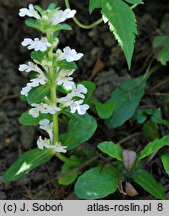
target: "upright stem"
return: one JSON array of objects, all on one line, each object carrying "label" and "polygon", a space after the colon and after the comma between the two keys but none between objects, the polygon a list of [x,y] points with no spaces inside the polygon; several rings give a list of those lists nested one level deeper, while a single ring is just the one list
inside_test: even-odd
[{"label": "upright stem", "polygon": [[[59,143],[59,128],[58,119],[58,115],[57,113],[53,115],[53,142],[54,146],[58,141]],[[57,103],[56,89],[56,85],[57,84],[53,83],[51,89],[51,99],[52,103],[56,105]]]}]

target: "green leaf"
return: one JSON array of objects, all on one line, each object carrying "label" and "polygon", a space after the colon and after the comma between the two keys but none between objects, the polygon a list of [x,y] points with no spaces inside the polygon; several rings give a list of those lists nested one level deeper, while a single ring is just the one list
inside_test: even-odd
[{"label": "green leaf", "polygon": [[79,177],[75,185],[75,193],[79,198],[86,199],[99,199],[105,197],[110,194],[115,192],[117,189],[116,181],[120,176],[116,169],[115,168],[111,166],[112,167],[103,167],[105,168],[97,167],[93,168],[85,172]]},{"label": "green leaf", "polygon": [[98,116],[102,119],[107,119],[111,117],[115,108],[115,104],[116,105],[114,100],[111,99],[109,100],[105,103],[100,103],[100,102],[96,100],[92,100],[92,102],[95,106]]},{"label": "green leaf", "polygon": [[58,61],[57,66],[61,68],[61,69],[70,70],[76,70],[77,68],[77,67],[76,63],[72,62],[68,62],[65,60],[63,60],[59,62]]},{"label": "green leaf", "polygon": [[48,114],[44,114],[40,113],[38,118],[31,117],[33,116],[29,114],[29,111],[26,112],[24,112],[19,119],[19,121],[22,125],[31,126],[31,125],[34,126],[39,125],[39,121],[43,120],[44,119],[52,120],[52,116]]},{"label": "green leaf", "polygon": [[37,103],[41,102],[44,97],[47,96],[50,90],[50,87],[47,85],[41,85],[43,86],[39,86],[32,89],[30,91],[27,98],[29,104],[36,103]]},{"label": "green leaf", "polygon": [[100,8],[102,7],[102,4],[103,0],[90,0],[89,3],[89,8],[90,14],[95,10],[93,9]]},{"label": "green leaf", "polygon": [[157,54],[157,59],[162,65],[166,65],[169,60],[169,36],[158,36],[154,39],[153,43],[153,47],[156,48],[160,49],[159,50]]},{"label": "green leaf", "polygon": [[64,23],[65,24],[59,24],[53,27],[52,28],[53,31],[59,31],[64,30],[71,31],[72,29],[73,28],[69,25]]},{"label": "green leaf", "polygon": [[141,151],[138,157],[140,159],[142,159],[148,156],[149,156],[160,149],[165,146],[169,146],[169,135],[164,136],[163,138],[154,140],[154,141],[148,143],[145,148]]},{"label": "green leaf", "polygon": [[97,146],[98,148],[98,149],[110,156],[110,157],[115,158],[120,161],[122,161],[122,148],[120,147],[121,146],[110,141],[108,141],[110,142],[106,141],[101,143]]},{"label": "green leaf", "polygon": [[55,3],[50,3],[47,10],[54,10],[57,6],[57,4]]},{"label": "green leaf", "polygon": [[[75,163],[72,164],[69,162],[63,164],[61,171],[62,174],[66,174],[66,173],[82,164],[83,161],[82,161],[76,157],[77,156],[72,155],[69,160],[73,160],[71,161]],[[78,171],[75,170],[75,171],[70,174],[69,175],[64,177],[60,177],[58,180],[58,183],[61,185],[68,185],[74,182],[75,180],[78,176]]]},{"label": "green leaf", "polygon": [[133,4],[144,4],[142,0],[124,0],[127,2]]},{"label": "green leaf", "polygon": [[132,10],[124,1],[120,0],[103,0],[102,8],[103,7],[102,13],[105,21],[109,20],[108,21],[110,29],[113,33],[118,41],[119,44],[123,50],[128,64],[129,70],[131,66],[131,61],[134,49],[135,37],[137,33],[137,31],[135,15]]},{"label": "green leaf", "polygon": [[144,79],[143,81],[143,76],[141,76],[124,82],[112,92],[112,94],[111,98],[116,104],[113,114],[106,122],[109,127],[114,128],[120,127],[122,125],[129,119],[133,116],[140,102],[140,101],[144,94],[146,84],[146,80]]},{"label": "green leaf", "polygon": [[166,196],[164,190],[164,186],[163,188],[162,184],[158,183],[155,178],[146,171],[141,169],[139,171],[138,169],[133,177],[134,181],[141,186],[144,190],[148,192],[152,195],[157,199],[162,199],[160,200],[166,199]]},{"label": "green leaf", "polygon": [[159,138],[159,136],[158,127],[156,123],[151,120],[150,120],[146,122],[143,127],[142,131],[144,136],[150,140],[153,140]]},{"label": "green leaf", "polygon": [[168,175],[169,175],[169,152],[165,152],[167,153],[164,153],[161,157],[162,162],[165,170]]},{"label": "green leaf", "polygon": [[19,159],[7,170],[3,176],[4,181],[7,182],[14,181],[19,179],[35,168],[45,163],[51,159],[54,153],[50,150],[49,149],[41,150],[37,148],[22,154]]},{"label": "green leaf", "polygon": [[71,119],[68,124],[68,132],[64,134],[63,133],[60,137],[61,142],[66,146],[68,146],[67,150],[68,149],[72,149],[88,140],[94,133],[97,127],[97,123],[94,117],[93,117],[86,113],[85,115],[80,116],[76,117],[81,119],[76,121]]},{"label": "green leaf", "polygon": [[46,51],[44,52],[38,51],[34,51],[31,53],[31,57],[36,60],[40,62],[44,59],[45,54],[46,56]]},{"label": "green leaf", "polygon": [[29,18],[25,20],[25,24],[29,27],[31,27],[41,31],[42,30],[41,25],[41,24],[40,20],[32,19],[33,18]]}]

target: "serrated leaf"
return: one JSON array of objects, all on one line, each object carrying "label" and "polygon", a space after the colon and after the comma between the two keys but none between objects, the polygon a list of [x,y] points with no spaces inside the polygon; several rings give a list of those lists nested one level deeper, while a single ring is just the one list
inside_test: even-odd
[{"label": "serrated leaf", "polygon": [[116,104],[114,100],[110,99],[111,100],[106,101],[108,102],[102,103],[96,100],[92,100],[92,102],[95,106],[98,116],[102,119],[107,119],[111,117],[115,108]]},{"label": "serrated leaf", "polygon": [[162,199],[160,200],[166,199],[165,191],[164,190],[164,186],[163,188],[162,184],[158,183],[155,178],[146,171],[141,169],[139,170],[137,170],[135,174],[133,176],[134,181],[141,186],[144,190],[148,192],[152,195],[157,199]]},{"label": "serrated leaf", "polygon": [[64,30],[71,31],[72,29],[73,28],[69,25],[64,23],[65,24],[59,24],[53,27],[52,28],[53,31],[59,31]]},{"label": "serrated leaf", "polygon": [[36,118],[32,117],[29,113],[29,111],[25,112],[24,112],[19,119],[19,122],[23,125],[30,126],[34,126],[39,125],[39,121],[45,119],[47,119],[52,120],[52,116],[48,114],[44,114],[40,113],[38,118]]},{"label": "serrated leaf", "polygon": [[57,63],[58,68],[59,67],[66,70],[76,70],[77,68],[77,67],[76,63],[72,62],[68,62],[65,60],[63,60]]},{"label": "serrated leaf", "polygon": [[38,51],[34,51],[31,53],[31,57],[36,60],[40,62],[44,59],[45,54],[46,56],[46,51],[44,52]]},{"label": "serrated leaf", "polygon": [[165,152],[167,153],[164,153],[161,157],[162,162],[165,170],[168,175],[169,175],[169,152]]},{"label": "serrated leaf", "polygon": [[169,135],[165,136],[163,138],[154,140],[154,141],[148,143],[145,148],[141,151],[138,157],[138,159],[142,159],[148,156],[149,156],[160,149],[165,146],[169,146]]},{"label": "serrated leaf", "polygon": [[162,65],[166,65],[169,60],[169,36],[158,36],[154,39],[153,43],[153,47],[156,48],[160,49],[159,50],[157,55],[157,59]]},{"label": "serrated leaf", "polygon": [[41,86],[36,87],[32,89],[31,89],[28,95],[27,100],[29,104],[36,103],[37,103],[41,102],[44,97],[47,96],[50,90],[50,87],[47,85],[43,85]]},{"label": "serrated leaf", "polygon": [[86,199],[99,199],[105,197],[110,194],[115,192],[117,189],[116,181],[120,176],[116,169],[111,166],[112,167],[103,167],[105,168],[97,167],[93,168],[85,172],[79,177],[75,185],[75,193],[79,198]]},{"label": "serrated leaf", "polygon": [[7,170],[3,176],[4,181],[7,182],[14,181],[19,179],[35,168],[45,163],[51,159],[54,153],[50,150],[49,149],[41,150],[36,148],[21,155],[19,159]]},{"label": "serrated leaf", "polygon": [[41,22],[38,20],[30,18],[29,18],[25,20],[25,24],[29,27],[31,27],[41,31],[42,30],[41,26]]},{"label": "serrated leaf", "polygon": [[133,116],[144,94],[146,84],[146,80],[143,81],[143,76],[141,76],[124,82],[112,92],[112,94],[111,99],[115,101],[116,105],[112,116],[107,120],[106,121],[107,125],[112,128],[116,128],[121,126],[122,125],[129,119]]},{"label": "serrated leaf", "polygon": [[101,8],[103,0],[90,0],[89,3],[89,8],[90,14],[95,10],[93,9],[100,8]]},{"label": "serrated leaf", "polygon": [[118,41],[119,44],[123,50],[128,64],[129,70],[131,66],[131,62],[133,54],[135,41],[135,37],[137,33],[136,21],[135,16],[131,8],[124,1],[120,0],[103,0],[102,9],[103,18],[104,16],[108,21],[110,29],[113,33]]},{"label": "serrated leaf", "polygon": [[127,2],[133,4],[144,4],[142,0],[124,0]]},{"label": "serrated leaf", "polygon": [[106,141],[101,143],[96,147],[100,150],[108,155],[113,158],[115,158],[120,161],[122,161],[122,148],[120,147],[121,146],[110,141]]},{"label": "serrated leaf", "polygon": [[93,135],[96,130],[97,126],[97,122],[96,122],[95,118],[86,113],[85,115],[79,116],[77,117],[81,119],[82,120],[76,121],[71,119],[68,124],[68,132],[60,136],[60,141],[66,146],[68,146],[68,150],[72,149],[83,143],[89,139]]}]

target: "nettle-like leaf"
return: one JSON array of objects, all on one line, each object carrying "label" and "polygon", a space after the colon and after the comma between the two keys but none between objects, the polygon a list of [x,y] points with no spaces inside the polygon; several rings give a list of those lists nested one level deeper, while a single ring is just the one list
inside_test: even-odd
[{"label": "nettle-like leaf", "polygon": [[143,76],[141,76],[124,82],[112,92],[112,94],[111,99],[115,101],[116,105],[114,111],[112,115],[106,122],[109,127],[114,128],[120,127],[120,126],[133,116],[145,92],[146,80],[143,80]]},{"label": "nettle-like leaf", "polygon": [[68,62],[65,60],[64,60],[57,62],[57,65],[55,66],[62,68],[60,69],[71,70],[76,70],[77,68],[77,66],[75,62]]},{"label": "nettle-like leaf", "polygon": [[106,119],[110,118],[113,113],[113,112],[115,108],[116,104],[114,100],[110,99],[111,100],[106,101],[108,102],[102,103],[96,100],[92,100],[92,102],[95,106],[98,116],[102,119]]},{"label": "nettle-like leaf", "polygon": [[159,50],[157,54],[157,59],[162,65],[166,65],[169,60],[169,35],[165,36],[158,36],[154,39],[153,43],[153,47],[156,49],[160,49]]},{"label": "nettle-like leaf", "polygon": [[103,0],[89,0],[89,7],[90,15],[94,10],[95,9],[103,7],[102,6],[102,4]]},{"label": "nettle-like leaf", "polygon": [[155,178],[146,171],[141,169],[139,170],[137,170],[135,174],[133,176],[134,181],[138,184],[146,191],[155,197],[155,198],[163,200],[164,199],[166,199],[165,191],[164,190],[164,186],[163,188],[162,184],[158,183]]},{"label": "nettle-like leaf", "polygon": [[86,113],[85,115],[80,116],[76,114],[73,114],[69,113],[69,116],[71,119],[68,124],[68,132],[60,136],[60,141],[66,146],[68,146],[68,150],[74,149],[74,148],[83,143],[92,137],[92,136],[96,130],[97,126],[97,122],[96,122],[95,118]]},{"label": "nettle-like leaf", "polygon": [[122,161],[122,148],[120,147],[121,146],[110,141],[106,141],[101,143],[97,146],[98,148],[98,149],[110,156],[110,157],[115,158],[120,161]]},{"label": "nettle-like leaf", "polygon": [[4,181],[6,182],[15,181],[19,179],[35,168],[47,162],[51,159],[54,154],[53,151],[48,149],[42,150],[36,148],[21,155],[19,159],[7,170],[3,176]]},{"label": "nettle-like leaf", "polygon": [[48,85],[44,85],[36,87],[32,89],[31,89],[28,95],[27,100],[29,104],[37,103],[41,102],[44,97],[47,96],[50,91],[50,86]]},{"label": "nettle-like leaf", "polygon": [[103,0],[102,8],[102,12],[105,22],[109,21],[108,22],[111,31],[112,31],[119,43],[124,52],[128,65],[129,69],[131,66],[131,61],[134,49],[135,39],[137,32],[137,27],[136,22],[135,15],[131,8],[122,0]]},{"label": "nettle-like leaf", "polygon": [[163,153],[161,157],[162,162],[165,170],[168,175],[169,175],[169,152],[165,152],[167,153]]},{"label": "nettle-like leaf", "polygon": [[145,148],[141,151],[138,157],[138,159],[142,159],[148,156],[149,156],[160,149],[165,146],[169,146],[169,135],[164,136],[163,138],[154,140],[154,141],[148,143]]},{"label": "nettle-like leaf", "polygon": [[116,183],[117,179],[121,177],[121,176],[118,172],[114,167],[110,166],[111,167],[96,167],[89,170],[83,173],[78,179],[75,185],[75,193],[79,198],[86,199],[99,199],[105,197],[110,194],[115,192],[117,190],[117,186]]}]

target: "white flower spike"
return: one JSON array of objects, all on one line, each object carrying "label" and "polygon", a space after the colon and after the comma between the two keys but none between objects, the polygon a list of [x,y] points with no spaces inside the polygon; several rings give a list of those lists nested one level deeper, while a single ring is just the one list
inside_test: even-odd
[{"label": "white flower spike", "polygon": [[67,47],[64,48],[62,53],[61,50],[58,50],[59,56],[59,60],[67,60],[65,61],[70,62],[77,61],[83,57],[83,54],[81,53],[77,53],[75,49],[71,49],[71,48],[67,46]]},{"label": "white flower spike", "polygon": [[28,9],[27,8],[23,8],[19,10],[19,16],[23,17],[26,16],[33,17],[37,19],[41,19],[40,15],[39,14],[34,8],[32,4],[29,4]]},{"label": "white flower spike", "polygon": [[25,38],[23,42],[22,41],[22,45],[26,47],[27,46],[29,50],[34,49],[36,51],[42,51],[42,52],[47,50],[49,46],[50,48],[52,45],[53,44],[49,43],[46,37],[42,37],[44,38],[41,38],[41,40],[38,38],[36,38],[33,40],[29,38]]},{"label": "white flower spike", "polygon": [[69,76],[71,76],[73,74],[74,70],[68,71],[70,70],[61,70],[58,75],[56,79],[56,84],[59,85],[63,85],[64,87],[69,89],[70,88],[74,85],[73,78]]},{"label": "white flower spike", "polygon": [[52,24],[54,25],[58,25],[58,24],[63,22],[68,19],[74,17],[74,16],[76,12],[76,10],[65,9],[67,10],[62,11],[64,10],[58,10],[54,15],[51,20]]}]

